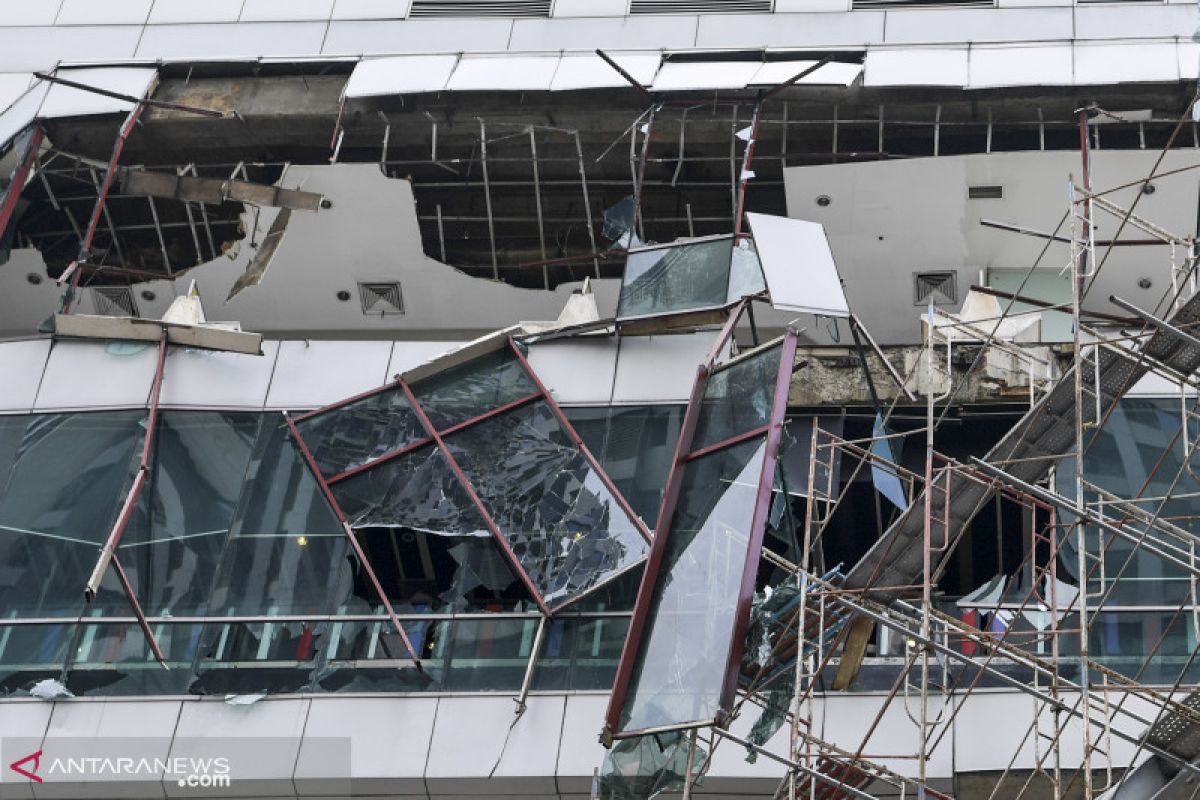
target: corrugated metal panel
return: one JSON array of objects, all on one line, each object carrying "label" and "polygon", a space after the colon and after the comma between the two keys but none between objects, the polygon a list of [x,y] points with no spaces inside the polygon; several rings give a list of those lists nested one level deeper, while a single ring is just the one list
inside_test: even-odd
[{"label": "corrugated metal panel", "polygon": [[772,0],[631,0],[629,12],[631,15],[646,14],[705,14],[728,13],[770,13],[772,9]]},{"label": "corrugated metal panel", "polygon": [[467,17],[549,17],[552,0],[413,0],[409,14],[410,18]]}]

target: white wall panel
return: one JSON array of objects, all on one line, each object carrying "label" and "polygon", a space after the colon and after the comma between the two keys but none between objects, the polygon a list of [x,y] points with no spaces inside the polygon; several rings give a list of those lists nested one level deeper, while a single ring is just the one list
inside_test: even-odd
[{"label": "white wall panel", "polygon": [[38,700],[22,702],[9,699],[4,705],[0,718],[0,739],[3,743],[3,749],[0,753],[0,760],[5,768],[0,771],[0,795],[7,800],[32,800],[31,781],[8,769],[8,764],[37,750],[41,747],[53,708],[51,704]]},{"label": "white wall panel", "polygon": [[0,375],[5,376],[0,382],[0,412],[27,412],[33,407],[50,347],[51,342],[49,338],[31,340],[2,342],[0,346]]},{"label": "white wall panel", "polygon": [[893,48],[889,49],[870,49],[866,55],[864,85],[869,86],[965,86],[968,82],[968,50],[964,48]]},{"label": "white wall panel", "polygon": [[[37,116],[47,119],[61,117],[127,112],[134,107],[134,103],[59,84],[52,84]],[[139,98],[144,96],[157,75],[157,70],[153,68],[96,67],[92,68],[58,70],[58,76],[81,84]]]},{"label": "white wall panel", "polygon": [[913,44],[977,42],[1069,40],[1074,34],[1072,19],[1072,8],[992,9],[955,8],[951,9],[908,9],[887,12],[886,42],[890,44]]},{"label": "white wall panel", "polygon": [[673,16],[648,16],[609,18],[520,19],[513,23],[511,42],[504,45],[513,51],[542,51],[577,50],[592,53],[596,49],[631,50],[638,49],[655,51],[694,47],[697,22],[697,16]]},{"label": "white wall panel", "polygon": [[57,17],[61,4],[61,0],[39,0],[35,3],[28,0],[0,0],[0,14],[6,26],[31,26],[52,25]]},{"label": "white wall panel", "polygon": [[1195,3],[1184,6],[1169,6],[1152,3],[1136,3],[1132,4],[1080,4],[1075,9],[1075,36],[1079,39],[1122,39],[1189,36],[1200,24],[1200,20]]},{"label": "white wall panel", "polygon": [[[550,87],[551,91],[609,87],[625,87],[629,83],[606,62],[597,55],[563,55]],[[607,54],[643,86],[652,83],[659,66],[662,57],[658,54],[613,53]]]},{"label": "white wall panel", "polygon": [[[796,85],[834,85],[847,86],[853,83],[863,73],[863,65],[854,63],[831,62],[821,67],[798,81]],[[796,61],[773,61],[763,63],[748,84],[754,86],[773,86],[786,82],[816,62]]]},{"label": "white wall panel", "polygon": [[850,12],[852,4],[849,0],[775,0],[774,9],[775,13],[797,13],[832,12]]},{"label": "white wall panel", "polygon": [[1073,81],[1073,60],[1070,45],[1033,45],[1032,46],[972,47],[969,57],[969,88],[980,88],[1002,86],[1071,85]]},{"label": "white wall panel", "polygon": [[9,105],[0,115],[0,147],[6,146],[10,139],[17,135],[34,121],[49,89],[49,84],[40,82],[35,87],[24,92]]},{"label": "white wall panel", "polygon": [[334,0],[245,0],[240,17],[241,22],[280,21],[301,21],[328,20],[332,13]]},{"label": "white wall panel", "polygon": [[142,29],[142,25],[108,25],[104,26],[0,27],[0,72],[48,70],[60,62],[83,63],[102,63],[108,61],[124,61],[133,57]]},{"label": "white wall panel", "polygon": [[528,359],[532,368],[559,404],[606,405],[612,396],[619,339],[604,336],[536,343],[530,346]]},{"label": "white wall panel", "polygon": [[1179,74],[1182,80],[1195,80],[1200,73],[1200,44],[1184,41],[1180,41],[1177,46],[1177,53]]},{"label": "white wall panel", "polygon": [[32,74],[27,72],[17,72],[0,74],[0,111],[7,108],[21,96],[29,87],[33,80]]},{"label": "white wall panel", "polygon": [[278,341],[264,341],[262,347],[264,355],[258,356],[234,353],[173,348],[168,352],[160,401],[163,406],[193,406],[253,410],[260,409],[264,406],[280,344]]},{"label": "white wall panel", "polygon": [[279,352],[266,401],[266,407],[276,409],[310,409],[320,407],[381,386],[386,382],[392,344],[386,341],[282,341],[279,346]]},{"label": "white wall panel", "polygon": [[156,366],[158,347],[154,344],[121,343],[57,340],[51,349],[35,404],[37,411],[51,411],[101,407],[142,407],[147,404]]},{"label": "white wall panel", "polygon": [[556,56],[468,56],[460,60],[450,77],[446,89],[453,91],[464,91],[523,90],[544,91],[549,90],[560,59]]},{"label": "white wall panel", "polygon": [[331,18],[335,20],[380,19],[401,19],[407,16],[410,5],[410,0],[335,0]]},{"label": "white wall panel", "polygon": [[761,66],[761,62],[753,61],[729,61],[695,62],[663,62],[654,80],[652,88],[657,91],[720,89],[743,88],[750,83]]},{"label": "white wall panel", "polygon": [[426,775],[430,793],[436,795],[474,794],[483,791],[491,795],[555,795],[557,791],[554,777],[565,703],[564,696],[531,696],[525,713],[506,736],[503,732],[513,723],[514,709],[512,697],[441,697],[429,747]]},{"label": "white wall panel", "polygon": [[439,699],[431,697],[339,697],[327,695],[313,697],[305,729],[307,738],[300,751],[295,773],[296,781],[318,780],[326,773],[318,742],[311,741],[311,736],[350,738],[351,770],[355,794],[389,796],[409,794],[425,796],[424,774],[427,754],[437,712]]},{"label": "white wall panel", "polygon": [[838,13],[759,14],[731,15],[718,14],[701,16],[694,46],[704,48],[786,47],[790,48],[856,46],[878,43],[883,40],[885,13],[872,11],[861,11],[852,14]]},{"label": "white wall panel", "polygon": [[328,32],[321,52],[330,55],[447,53],[501,51],[506,49],[513,21],[504,19],[456,19],[450,20],[372,21],[333,21],[328,24]]},{"label": "white wall panel", "polygon": [[621,17],[627,13],[629,6],[629,0],[554,0],[552,11],[553,17]]},{"label": "white wall panel", "polygon": [[155,0],[148,21],[151,24],[196,23],[237,22],[244,0],[205,0],[201,3],[194,0]]},{"label": "white wall panel", "polygon": [[274,56],[310,56],[319,54],[327,23],[309,22],[279,23],[262,23],[163,25],[147,26],[137,49],[137,58],[176,61],[195,59],[226,59],[231,58],[254,59],[267,52]]},{"label": "white wall panel", "polygon": [[63,0],[59,13],[55,21],[55,25],[101,25],[124,24],[143,24],[147,19],[153,0],[104,0],[100,2],[93,0]]},{"label": "white wall panel", "polygon": [[1101,44],[1077,43],[1074,48],[1074,78],[1076,85],[1111,84],[1144,81],[1174,81],[1179,79],[1179,63],[1176,44],[1171,42],[1108,43]]},{"label": "white wall panel", "polygon": [[593,770],[602,764],[607,751],[598,741],[598,732],[602,725],[609,698],[607,694],[597,695],[582,694],[567,697],[560,748],[558,753],[557,772],[559,789],[563,794],[578,793],[590,798]]},{"label": "white wall panel", "polygon": [[364,59],[357,64],[346,84],[344,91],[346,97],[359,97],[424,92],[434,92],[443,90],[459,59],[458,55],[424,55]]},{"label": "white wall panel", "polygon": [[690,395],[698,367],[704,360],[716,337],[715,331],[694,334],[662,335],[639,337],[623,337],[620,342],[614,386],[614,403],[685,403]]},{"label": "white wall panel", "polygon": [[464,342],[450,341],[406,341],[394,342],[385,380],[389,381],[394,379],[396,375],[401,374],[415,367],[432,360],[448,352],[461,346]]}]

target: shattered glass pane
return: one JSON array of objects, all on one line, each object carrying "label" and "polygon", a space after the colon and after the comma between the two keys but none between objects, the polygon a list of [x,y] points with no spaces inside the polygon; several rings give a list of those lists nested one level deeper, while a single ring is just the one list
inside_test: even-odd
[{"label": "shattered glass pane", "polygon": [[733,303],[744,297],[756,295],[766,290],[765,283],[760,263],[752,241],[747,238],[739,238],[735,242],[732,252],[728,291],[726,299],[727,304]]},{"label": "shattered glass pane", "polygon": [[171,624],[154,626],[155,637],[170,669],[164,669],[156,660],[141,629],[136,623],[121,624],[99,624],[86,626],[68,665],[66,686],[74,695],[109,696],[184,694],[187,690],[201,627],[197,624]]},{"label": "shattered glass pane", "polygon": [[[657,734],[618,740],[606,754],[599,778],[596,796],[602,800],[646,800],[666,792],[677,792],[685,787],[691,743],[690,735],[685,732],[666,732]],[[707,753],[697,743],[692,762],[693,785],[699,785],[701,776],[707,765]]]},{"label": "shattered glass pane", "polygon": [[330,477],[426,437],[427,433],[401,389],[390,389],[297,422],[296,426],[323,475]]},{"label": "shattered glass pane", "polygon": [[626,246],[628,242],[627,236],[633,230],[636,213],[636,200],[631,194],[604,211],[603,216],[602,235],[618,246]]},{"label": "shattered glass pane", "polygon": [[[17,694],[23,695],[39,680],[60,678],[76,629],[74,624],[54,624],[50,625],[25,625],[0,628],[0,697]],[[7,617],[17,617],[16,610],[12,612],[1,612]],[[76,613],[80,605],[76,601]]]},{"label": "shattered glass pane", "polygon": [[692,445],[693,451],[721,442],[734,436],[766,425],[770,419],[782,348],[782,343],[762,350],[713,373],[709,378],[701,403],[700,415]]},{"label": "shattered glass pane", "polygon": [[126,489],[145,419],[145,410],[42,415],[31,418],[16,453],[0,505],[0,614],[13,617],[78,615],[83,602],[83,588],[96,562],[99,545],[107,538]]},{"label": "shattered glass pane", "polygon": [[690,310],[723,307],[728,295],[733,238],[714,240],[632,251],[628,254],[618,305],[617,318],[625,318],[654,314],[664,314]]},{"label": "shattered glass pane", "polygon": [[327,614],[339,609],[355,613],[371,613],[374,597],[370,602],[355,594],[354,568],[344,531],[314,477],[291,440],[287,426],[266,419],[246,479],[228,543],[212,595],[210,607],[219,613],[244,615],[261,614]]},{"label": "shattered glass pane", "polygon": [[465,363],[411,383],[411,389],[436,429],[440,431],[537,392],[537,388],[511,350],[506,347]]},{"label": "shattered glass pane", "polygon": [[549,606],[557,606],[576,598],[642,558],[649,547],[638,530],[583,454],[571,443],[558,420],[544,401],[515,409],[447,437],[447,445],[522,566]]},{"label": "shattered glass pane", "polygon": [[200,654],[196,678],[188,688],[191,694],[246,694],[293,693],[307,689],[312,681],[317,658],[324,652],[332,623],[324,621],[281,621],[277,622],[240,622],[206,625],[199,644]]},{"label": "shattered glass pane", "polygon": [[736,619],[742,577],[746,566],[752,521],[766,448],[762,437],[697,458],[687,464],[662,563],[630,681],[630,688],[618,720],[617,731],[635,731],[667,726],[714,722],[719,714]]},{"label": "shattered glass pane", "polygon": [[489,532],[479,512],[443,455],[435,445],[429,445],[383,463],[335,484],[331,488],[338,503],[352,527],[403,527],[439,535],[468,536],[490,536]]}]

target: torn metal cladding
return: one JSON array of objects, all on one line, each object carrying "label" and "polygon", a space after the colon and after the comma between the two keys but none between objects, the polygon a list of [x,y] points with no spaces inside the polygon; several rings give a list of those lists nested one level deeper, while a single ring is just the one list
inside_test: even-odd
[{"label": "torn metal cladding", "polygon": [[639,564],[648,549],[649,533],[585,446],[516,346],[506,335],[489,337],[466,358],[454,353],[400,377],[395,384],[296,419],[297,433],[311,442],[312,459],[354,528],[403,527],[444,536],[492,536],[543,611],[550,613],[580,599]]},{"label": "torn metal cladding", "polygon": [[316,212],[321,208],[322,195],[315,193],[243,181],[185,176],[167,172],[155,172],[127,169],[122,172],[122,192],[128,194],[143,194],[149,196],[191,202],[217,204],[228,201],[236,201],[263,207],[273,207]]}]

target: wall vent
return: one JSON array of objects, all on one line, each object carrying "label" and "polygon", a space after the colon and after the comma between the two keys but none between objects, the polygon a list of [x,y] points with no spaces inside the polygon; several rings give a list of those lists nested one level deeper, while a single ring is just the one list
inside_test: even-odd
[{"label": "wall vent", "polygon": [[413,0],[409,14],[410,18],[440,18],[455,17],[460,18],[483,17],[550,17],[551,0]]},{"label": "wall vent", "polygon": [[914,304],[920,306],[926,305],[931,301],[936,305],[949,305],[957,302],[956,281],[957,274],[953,271],[915,273],[914,278]]},{"label": "wall vent", "polygon": [[993,7],[997,4],[992,0],[852,0],[852,10],[877,9],[933,8],[946,7]]},{"label": "wall vent", "polygon": [[404,314],[404,307],[400,284],[395,282],[358,283],[363,315],[378,316]]},{"label": "wall vent", "polygon": [[983,185],[981,186],[970,186],[968,189],[968,199],[1003,199],[1003,187],[999,185]]},{"label": "wall vent", "polygon": [[132,290],[128,287],[112,286],[110,287],[95,287],[91,289],[93,300],[97,313],[101,315],[119,317],[135,317],[139,316]]},{"label": "wall vent", "polygon": [[650,14],[705,14],[728,13],[770,13],[772,9],[772,0],[631,0],[629,13],[633,15]]}]

